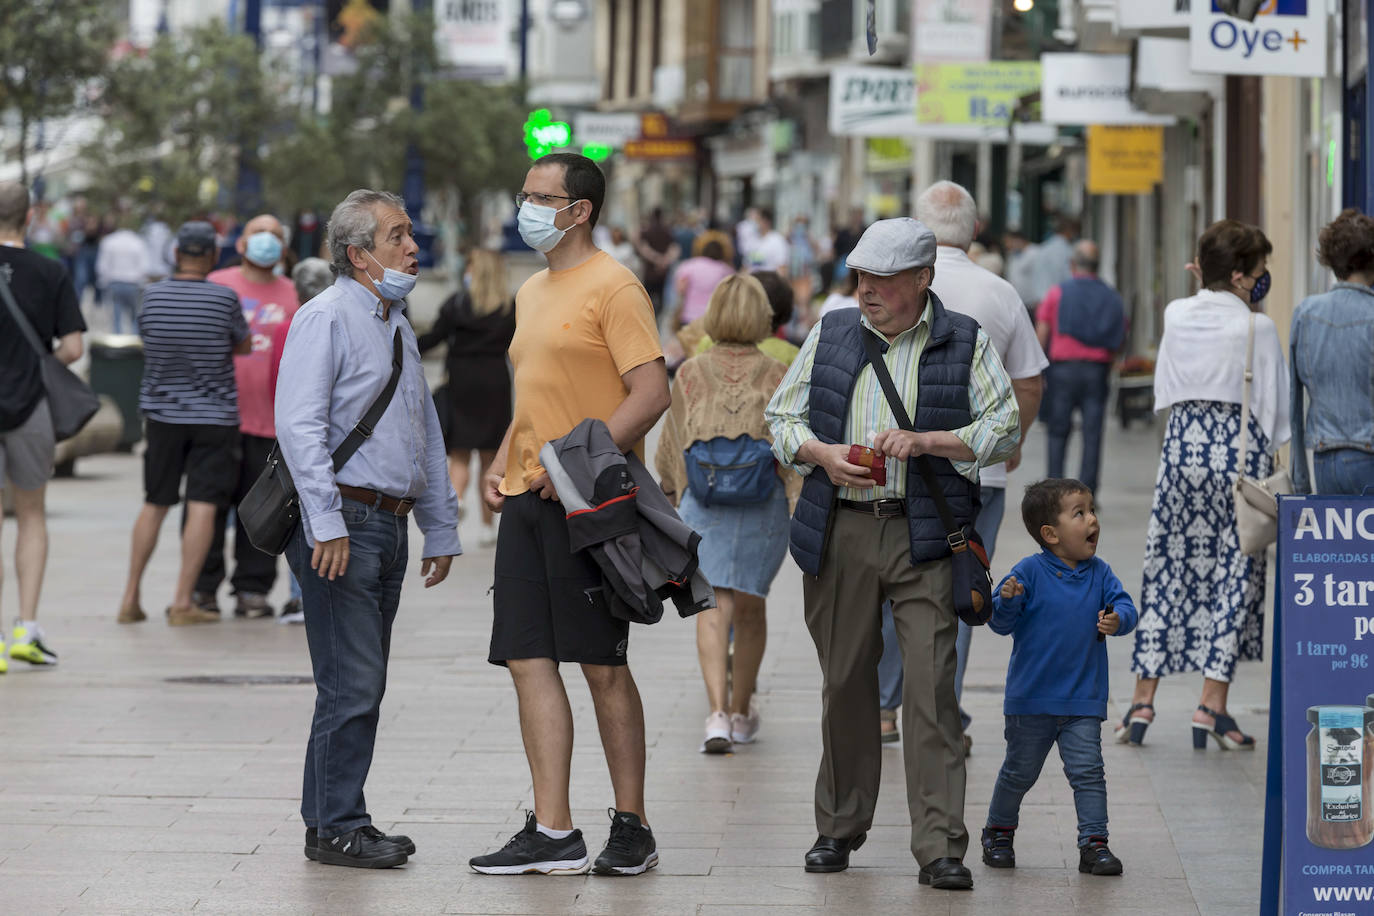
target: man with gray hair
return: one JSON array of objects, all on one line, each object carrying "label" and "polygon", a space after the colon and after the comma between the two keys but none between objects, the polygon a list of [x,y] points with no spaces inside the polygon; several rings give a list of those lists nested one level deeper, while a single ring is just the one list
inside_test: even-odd
[{"label": "man with gray hair", "polygon": [[1051,363],[1047,375],[1048,460],[1047,477],[1064,477],[1067,441],[1072,430],[1074,411],[1082,413],[1082,456],[1079,480],[1095,493],[1098,487],[1101,446],[1109,395],[1111,367],[1124,343],[1126,332],[1125,304],[1118,292],[1098,276],[1100,253],[1096,243],[1084,239],[1073,246],[1070,258],[1072,278],[1051,288],[1037,309],[1036,333]]},{"label": "man with gray hair", "polygon": [[[275,404],[279,447],[300,494],[301,524],[286,547],[287,560],[302,588],[306,632],[318,694],[306,756],[302,805],[306,857],[327,864],[381,869],[403,864],[416,849],[408,837],[385,835],[372,826],[363,791],[373,754],[391,639],[408,557],[408,515],[413,511],[425,539],[421,572],[427,588],[443,582],[461,549],[457,532],[457,499],[449,480],[438,418],[423,374],[415,337],[403,312],[418,275],[417,247],[402,199],[386,192],[358,189],[335,208],[327,230],[336,282],[300,308],[291,323],[279,373]],[[366,438],[338,469],[330,456],[356,428]],[[360,421],[395,376],[398,381],[373,429]]]},{"label": "man with gray hair", "polygon": [[[916,201],[916,217],[933,231],[937,243],[934,280],[931,288],[950,310],[968,315],[978,322],[1009,375],[1020,416],[1021,443],[1008,461],[982,468],[979,475],[982,505],[974,525],[991,559],[1005,510],[1007,474],[1019,465],[1022,447],[1038,413],[1043,387],[1041,375],[1048,364],[1022,300],[1009,282],[972,262],[967,253],[976,235],[978,219],[975,201],[966,189],[951,181],[940,181],[927,188]],[[884,654],[879,666],[880,696],[884,734],[896,737],[896,710],[900,706],[902,690],[902,663],[889,607],[884,608]],[[956,698],[961,698],[973,628],[960,620],[957,643]],[[971,745],[968,729],[972,718],[960,707],[966,752]]]},{"label": "man with gray hair", "polygon": [[[813,329],[766,410],[777,458],[807,477],[792,523],[791,552],[803,572],[805,616],[823,671],[822,754],[814,798],[819,836],[804,860],[807,872],[843,871],[873,822],[881,771],[877,664],[882,648],[878,605],[890,598],[907,665],[903,703],[904,752],[913,854],[920,865],[919,884],[951,890],[972,888],[972,875],[962,862],[969,840],[964,823],[965,765],[954,685],[956,625],[950,545],[932,492],[910,458],[925,454],[933,466],[934,480],[961,529],[978,516],[978,469],[1011,456],[1019,440],[1018,415],[1010,381],[986,335],[971,318],[948,310],[929,287],[936,272],[936,237],[914,219],[889,219],[871,225],[848,257],[848,266],[858,273],[860,309],[839,309],[827,315]],[[901,429],[866,353],[876,348],[916,429]],[[878,484],[871,468],[850,462],[851,445],[867,445],[886,459],[885,482]]]}]

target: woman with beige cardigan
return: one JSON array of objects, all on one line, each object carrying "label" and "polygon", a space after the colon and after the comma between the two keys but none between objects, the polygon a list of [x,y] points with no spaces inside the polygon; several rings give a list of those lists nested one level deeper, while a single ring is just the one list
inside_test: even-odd
[{"label": "woman with beige cardigan", "polygon": [[[785,367],[759,350],[756,344],[771,333],[771,311],[762,285],[752,277],[737,275],[724,279],[712,294],[703,323],[716,346],[684,363],[678,371],[655,462],[665,492],[678,505],[680,517],[703,537],[699,546],[700,567],[715,589],[718,607],[696,615],[698,653],[711,711],[706,721],[704,753],[725,753],[734,745],[754,742],[761,721],[752,699],[766,641],[765,598],[788,550],[789,502],[800,491],[801,478],[764,457],[757,501],[727,504],[714,500],[689,482],[686,452],[699,444],[745,446],[772,442],[763,411],[785,373]],[[732,672],[729,657],[731,628],[735,639]]]}]

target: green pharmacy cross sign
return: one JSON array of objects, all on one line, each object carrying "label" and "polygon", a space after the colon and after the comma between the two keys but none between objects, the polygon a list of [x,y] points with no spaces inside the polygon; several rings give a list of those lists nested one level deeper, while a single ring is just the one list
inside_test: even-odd
[{"label": "green pharmacy cross sign", "polygon": [[[573,145],[573,131],[566,121],[554,121],[548,108],[541,108],[530,113],[523,125],[524,139],[530,158],[535,160],[557,149],[563,149]],[[614,149],[604,144],[589,143],[583,146],[582,153],[595,161],[603,161],[609,158]]]}]

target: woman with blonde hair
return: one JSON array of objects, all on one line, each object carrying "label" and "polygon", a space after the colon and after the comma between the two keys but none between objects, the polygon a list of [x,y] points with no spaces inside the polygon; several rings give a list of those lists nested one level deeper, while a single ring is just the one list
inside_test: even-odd
[{"label": "woman with blonde hair", "polygon": [[[702,752],[721,753],[755,740],[761,722],[752,697],[766,642],[765,599],[787,551],[788,495],[799,490],[800,477],[778,466],[771,453],[772,436],[764,419],[764,409],[785,374],[785,367],[756,346],[772,332],[771,310],[763,286],[751,276],[733,275],[720,282],[711,296],[703,322],[715,346],[681,365],[674,382],[672,402],[654,460],[665,491],[678,506],[682,519],[700,534],[700,567],[715,589],[719,607],[696,615],[698,654],[710,707]],[[728,661],[732,626],[735,643],[732,669]]]},{"label": "woman with blonde hair", "polygon": [[[430,330],[417,339],[421,354],[441,343],[447,343],[446,384],[434,393],[449,457],[450,478],[461,502],[469,482],[472,453],[477,451],[480,463],[477,481],[493,460],[512,417],[512,389],[506,354],[515,330],[515,312],[505,262],[499,252],[482,249],[471,250],[463,289],[450,296],[441,306],[437,320]],[[495,546],[495,528],[492,513],[479,498],[484,528],[479,544],[486,547]]]}]

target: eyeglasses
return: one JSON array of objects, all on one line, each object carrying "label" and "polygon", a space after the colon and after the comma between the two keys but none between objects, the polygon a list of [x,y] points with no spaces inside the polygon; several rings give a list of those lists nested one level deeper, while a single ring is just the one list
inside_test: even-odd
[{"label": "eyeglasses", "polygon": [[578,200],[579,198],[561,195],[545,194],[537,192],[528,193],[521,191],[514,196],[518,207],[522,205],[527,201],[532,201],[538,205],[546,205],[548,201],[553,199],[570,200]]}]

